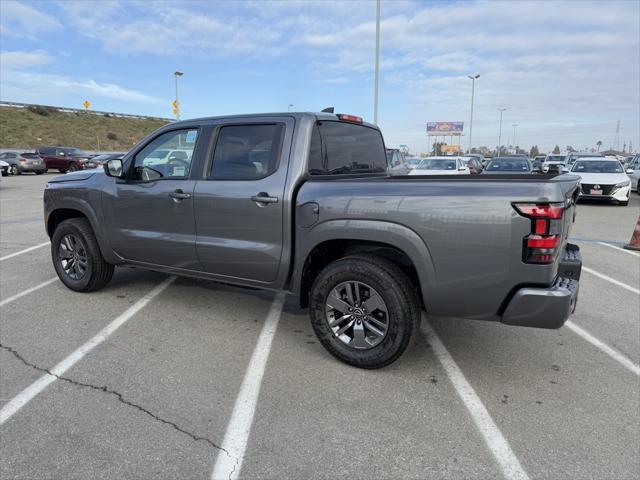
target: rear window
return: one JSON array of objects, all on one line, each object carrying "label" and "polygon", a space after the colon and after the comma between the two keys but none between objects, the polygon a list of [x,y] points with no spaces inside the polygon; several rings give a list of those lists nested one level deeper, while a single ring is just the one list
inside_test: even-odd
[{"label": "rear window", "polygon": [[527,160],[513,159],[511,160],[494,160],[489,163],[487,167],[488,172],[489,171],[520,172],[529,171],[529,166]]},{"label": "rear window", "polygon": [[457,166],[457,159],[425,159],[418,165],[417,169],[422,170],[456,170]]},{"label": "rear window", "polygon": [[21,156],[25,158],[33,159],[35,158],[39,158],[39,156],[37,154],[33,153],[22,153]]},{"label": "rear window", "polygon": [[317,123],[312,134],[309,164],[309,172],[314,175],[361,173],[385,173],[387,168],[387,158],[381,133],[376,129],[364,126],[335,121],[323,121]]}]

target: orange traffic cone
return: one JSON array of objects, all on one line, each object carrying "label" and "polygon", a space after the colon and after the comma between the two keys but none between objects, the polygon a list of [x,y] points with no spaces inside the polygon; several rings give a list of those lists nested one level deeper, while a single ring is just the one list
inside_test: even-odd
[{"label": "orange traffic cone", "polygon": [[632,250],[636,250],[640,251],[640,215],[636,224],[635,229],[630,240],[629,244],[623,246],[626,249]]}]

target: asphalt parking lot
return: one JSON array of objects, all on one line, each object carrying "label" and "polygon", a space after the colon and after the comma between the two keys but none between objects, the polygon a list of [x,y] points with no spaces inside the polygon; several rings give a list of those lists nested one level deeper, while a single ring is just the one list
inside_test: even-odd
[{"label": "asphalt parking lot", "polygon": [[42,189],[50,175],[2,178],[0,199],[0,478],[141,478],[193,479],[220,476],[231,478],[402,478],[637,479],[640,473],[640,254],[618,248],[629,240],[640,211],[640,197],[634,192],[628,207],[581,202],[572,236],[581,247],[584,265],[579,304],[569,326],[551,332],[482,322],[426,317],[416,346],[385,370],[364,371],[347,366],[332,358],[316,341],[304,310],[298,309],[296,299],[274,294],[179,278],[122,267],[106,289],[90,294],[73,293],[56,280],[42,220]]}]

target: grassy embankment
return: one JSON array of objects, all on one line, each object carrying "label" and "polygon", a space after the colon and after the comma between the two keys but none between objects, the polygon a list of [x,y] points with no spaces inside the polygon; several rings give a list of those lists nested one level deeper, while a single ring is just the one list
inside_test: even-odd
[{"label": "grassy embankment", "polygon": [[70,146],[91,151],[127,151],[142,138],[167,122],[160,119],[141,119],[99,115],[81,112],[63,112],[53,109],[0,107],[0,148],[32,149],[41,146]]}]

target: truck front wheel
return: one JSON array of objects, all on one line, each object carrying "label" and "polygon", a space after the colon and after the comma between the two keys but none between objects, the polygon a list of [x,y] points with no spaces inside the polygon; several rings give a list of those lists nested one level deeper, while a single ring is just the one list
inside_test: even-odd
[{"label": "truck front wheel", "polygon": [[421,316],[420,306],[416,292],[407,275],[395,264],[384,258],[367,254],[349,256],[335,261],[322,270],[315,280],[310,293],[310,314],[312,326],[318,339],[331,354],[344,362],[357,367],[371,369],[384,367],[398,359],[418,334]]},{"label": "truck front wheel", "polygon": [[114,271],[114,265],[107,263],[104,259],[99,248],[95,235],[88,221],[84,218],[71,218],[60,223],[54,232],[51,242],[51,251],[54,267],[61,281],[70,289],[81,292],[88,292],[103,288],[112,278]]}]

